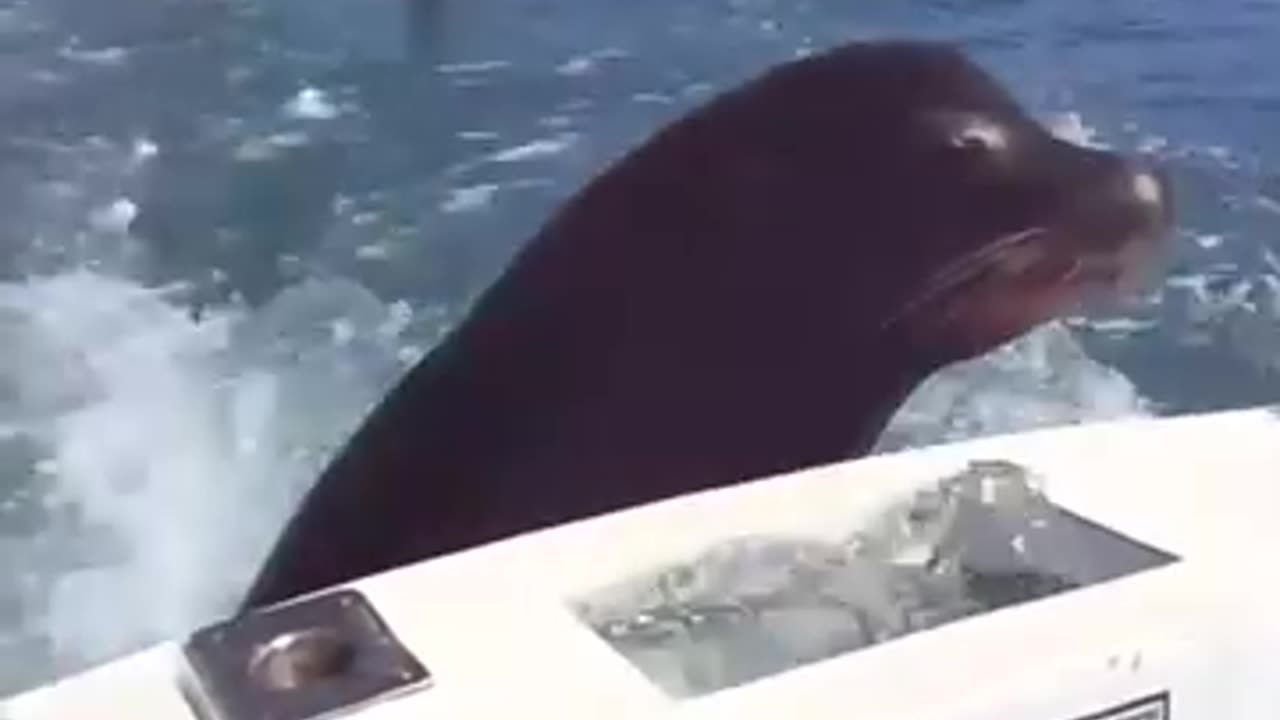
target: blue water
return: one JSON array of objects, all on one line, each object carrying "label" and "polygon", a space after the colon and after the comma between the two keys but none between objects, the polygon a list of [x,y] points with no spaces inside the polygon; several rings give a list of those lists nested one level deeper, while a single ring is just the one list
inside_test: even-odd
[{"label": "blue water", "polygon": [[[293,497],[382,389],[430,344],[562,199],[631,144],[713,92],[780,60],[851,38],[909,35],[961,43],[1046,122],[1072,118],[1101,144],[1158,155],[1176,182],[1180,226],[1168,281],[1144,301],[1073,326],[1093,358],[1122,372],[1161,413],[1200,410],[1280,400],[1280,172],[1280,2],[1232,0],[842,2],[565,0],[0,0],[0,345],[0,550],[0,658],[8,647],[65,670],[176,631],[226,606]],[[48,674],[0,661],[0,692]]]}]

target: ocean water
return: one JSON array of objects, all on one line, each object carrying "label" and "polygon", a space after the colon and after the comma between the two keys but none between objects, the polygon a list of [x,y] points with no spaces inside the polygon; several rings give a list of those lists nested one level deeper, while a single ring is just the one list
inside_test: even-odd
[{"label": "ocean water", "polygon": [[851,38],[911,35],[961,43],[1045,122],[1080,141],[1153,154],[1172,172],[1181,215],[1167,278],[1139,299],[1044,331],[929,383],[904,409],[884,447],[1098,417],[1205,410],[1280,400],[1280,73],[1280,4],[1271,0],[973,1],[574,0],[0,0],[0,695],[187,629],[228,609],[314,471],[392,381],[436,341],[544,218],[585,179],[661,123],[715,92],[780,60]]}]

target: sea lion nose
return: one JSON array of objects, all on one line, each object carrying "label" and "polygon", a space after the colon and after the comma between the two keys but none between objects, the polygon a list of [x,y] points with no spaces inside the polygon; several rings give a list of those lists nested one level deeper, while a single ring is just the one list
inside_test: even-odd
[{"label": "sea lion nose", "polygon": [[1160,232],[1171,222],[1171,195],[1167,178],[1160,170],[1133,161],[1125,162],[1125,172],[1128,176],[1127,185],[1128,203],[1132,205],[1135,211],[1146,219],[1145,225],[1153,232]]},{"label": "sea lion nose", "polygon": [[1132,173],[1132,190],[1136,200],[1141,203],[1162,207],[1165,193],[1162,180],[1151,171],[1140,168]]},{"label": "sea lion nose", "polygon": [[1157,239],[1168,228],[1172,219],[1171,196],[1168,180],[1160,170],[1150,165],[1133,160],[1099,156],[1090,177],[1080,178],[1070,203],[1072,222],[1083,234],[1086,243],[1110,247],[1115,243],[1141,238]]}]

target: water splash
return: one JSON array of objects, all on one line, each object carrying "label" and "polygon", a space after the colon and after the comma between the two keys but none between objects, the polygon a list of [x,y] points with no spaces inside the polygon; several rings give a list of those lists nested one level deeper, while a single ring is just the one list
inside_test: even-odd
[{"label": "water splash", "polygon": [[287,289],[260,311],[233,306],[203,311],[198,318],[181,302],[182,287],[149,289],[119,278],[79,271],[0,286],[0,340],[9,351],[0,365],[0,458],[4,473],[0,482],[0,556],[21,580],[0,590],[0,644],[27,649],[21,667],[0,667],[5,685],[76,668],[191,629],[231,607],[290,508],[337,443],[415,354],[405,355],[405,334],[417,321],[404,304],[386,304],[357,284],[339,280],[309,280]]},{"label": "water splash", "polygon": [[680,698],[706,693],[891,640],[969,616],[1071,590],[1170,562],[1174,556],[1129,541],[1058,508],[1045,496],[1043,479],[1021,466],[1005,461],[975,461],[959,472],[925,485],[908,498],[889,502],[842,539],[747,535],[721,541],[695,557],[653,571],[641,572],[575,599],[572,604],[579,617],[669,694]]}]

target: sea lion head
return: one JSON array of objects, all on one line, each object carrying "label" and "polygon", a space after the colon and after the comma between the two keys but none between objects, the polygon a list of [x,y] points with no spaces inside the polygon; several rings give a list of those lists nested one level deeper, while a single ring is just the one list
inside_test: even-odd
[{"label": "sea lion head", "polygon": [[692,169],[708,217],[719,218],[714,234],[732,239],[736,262],[723,264],[725,273],[754,273],[731,282],[789,296],[790,309],[807,302],[809,317],[827,317],[836,308],[845,308],[861,342],[877,331],[879,340],[906,345],[908,355],[928,368],[976,355],[1072,309],[1091,296],[1127,286],[1148,264],[1171,220],[1169,185],[1157,170],[1111,152],[1078,146],[1053,136],[1023,110],[995,80],[953,47],[917,42],[853,43],[783,65],[713,102],[678,131],[695,140],[697,167]]}]

